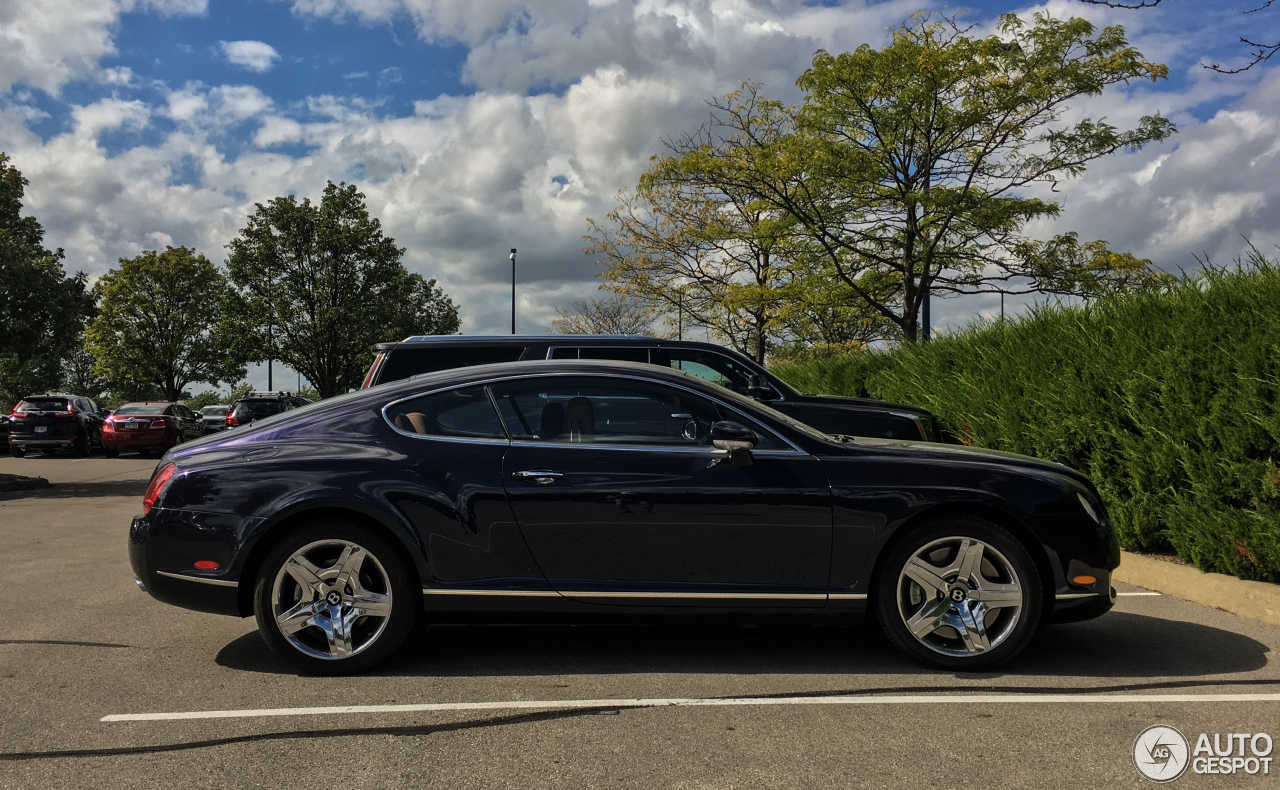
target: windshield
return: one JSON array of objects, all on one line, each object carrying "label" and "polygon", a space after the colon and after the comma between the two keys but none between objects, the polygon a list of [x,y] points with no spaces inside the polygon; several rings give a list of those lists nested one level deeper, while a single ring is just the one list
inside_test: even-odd
[{"label": "windshield", "polygon": [[113,413],[117,416],[136,415],[158,415],[163,413],[169,404],[126,404],[118,409]]},{"label": "windshield", "polygon": [[223,416],[229,411],[229,407],[224,405],[218,405],[214,406],[210,406],[204,407],[201,411],[202,416]]}]

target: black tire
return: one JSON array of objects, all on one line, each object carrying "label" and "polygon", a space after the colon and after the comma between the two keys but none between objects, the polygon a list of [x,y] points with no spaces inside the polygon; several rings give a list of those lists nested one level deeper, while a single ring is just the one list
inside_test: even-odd
[{"label": "black tire", "polygon": [[107,447],[104,444],[103,449],[104,457],[110,459],[118,458],[120,453],[119,449]]},{"label": "black tire", "polygon": [[10,449],[11,456],[17,458],[23,458],[26,454],[26,449],[21,447],[11,446]]},{"label": "black tire", "polygon": [[91,451],[91,446],[89,438],[87,434],[77,438],[72,448],[73,455],[80,457],[86,457],[90,455]]},{"label": "black tire", "polygon": [[138,452],[139,457],[145,458],[149,458],[151,454],[151,450],[147,449],[140,449],[136,452]]},{"label": "black tire", "polygon": [[[1012,534],[988,519],[971,516],[939,518],[912,528],[895,540],[880,558],[871,606],[890,641],[902,652],[926,665],[951,671],[988,669],[1013,659],[1030,644],[1042,625],[1044,606],[1041,577],[1027,549]],[[918,629],[914,634],[910,622]]]},{"label": "black tire", "polygon": [[[366,671],[389,658],[405,641],[415,627],[422,605],[420,584],[398,547],[371,528],[341,520],[322,520],[294,530],[282,537],[267,554],[255,581],[254,610],[261,635],[274,653],[305,673],[315,675],[345,675]],[[285,569],[285,563],[299,554],[321,570],[322,585],[305,587]],[[356,575],[359,584],[328,584],[341,580],[341,558],[348,545],[367,552]],[[323,626],[334,621],[328,614],[337,611],[339,620],[354,613],[355,617],[347,627],[345,645],[351,652],[342,656],[344,647],[334,647]],[[294,624],[303,623],[292,635],[286,635],[277,620],[289,611],[295,611]],[[388,615],[360,616],[361,608],[354,598],[370,601],[370,607],[386,607]],[[322,595],[334,596],[342,602],[326,602]]]}]

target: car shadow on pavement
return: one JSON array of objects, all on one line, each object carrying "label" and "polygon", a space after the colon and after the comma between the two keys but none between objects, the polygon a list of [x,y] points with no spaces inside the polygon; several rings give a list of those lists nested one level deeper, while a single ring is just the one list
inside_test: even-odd
[{"label": "car shadow on pavement", "polygon": [[[923,667],[898,653],[874,625],[852,626],[772,625],[630,625],[508,625],[436,626],[419,630],[396,656],[372,672],[372,676],[464,677],[599,674],[835,674],[948,675]],[[1007,676],[1056,676],[1102,678],[1161,678],[1248,673],[1266,666],[1268,646],[1249,637],[1207,626],[1115,611],[1093,622],[1049,627],[1020,658],[994,672],[957,675],[977,679]],[[220,666],[243,671],[296,675],[294,670],[273,655],[255,631],[226,644],[215,659]]]},{"label": "car shadow on pavement", "polygon": [[84,482],[52,483],[46,487],[38,489],[0,493],[0,501],[34,498],[83,498],[124,496],[141,498],[145,494],[149,480],[116,480]]}]

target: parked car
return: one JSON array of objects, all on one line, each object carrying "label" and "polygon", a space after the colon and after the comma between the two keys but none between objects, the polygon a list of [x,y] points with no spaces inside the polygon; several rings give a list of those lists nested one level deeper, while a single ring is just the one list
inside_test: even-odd
[{"label": "parked car", "polygon": [[942,440],[936,419],[927,409],[868,399],[808,395],[796,391],[767,370],[735,351],[711,343],[665,340],[642,336],[586,335],[545,335],[541,336],[416,336],[374,346],[375,358],[362,384],[363,388],[450,368],[505,362],[556,359],[614,360],[647,363],[680,370],[754,398],[828,434],[934,441]]},{"label": "parked car", "polygon": [[833,438],[763,404],[679,371],[643,363],[541,361],[454,369],[340,396],[169,452],[157,466],[129,535],[129,553],[139,586],[158,600],[199,611],[256,617],[262,634],[275,653],[308,673],[341,674],[369,669],[399,648],[421,615],[433,621],[655,616],[877,618],[901,651],[929,665],[954,670],[988,668],[1020,653],[1046,621],[1095,618],[1112,607],[1111,573],[1120,560],[1116,534],[1092,483],[1073,469],[1020,455],[932,443],[870,438]]},{"label": "parked car", "polygon": [[7,414],[0,413],[0,446],[4,447],[7,452],[8,449],[8,440],[10,428],[10,416]]},{"label": "parked car", "polygon": [[164,451],[183,442],[202,437],[206,432],[203,421],[184,404],[172,402],[148,402],[128,403],[116,409],[113,415],[106,420],[102,436],[105,455],[109,458],[117,457],[121,450],[135,450],[145,457],[153,451]]},{"label": "parked car", "polygon": [[227,429],[250,424],[255,421],[310,404],[310,400],[285,391],[254,391],[234,401],[225,416],[225,425]]},{"label": "parked car", "polygon": [[103,421],[96,405],[91,399],[73,394],[55,392],[39,395],[31,395],[17,403],[10,414],[8,442],[12,456],[22,458],[29,449],[41,449],[48,453],[61,449],[69,449],[80,455],[88,455],[94,447],[102,446]]},{"label": "parked car", "polygon": [[230,406],[223,404],[206,406],[202,408],[200,414],[201,418],[205,425],[208,432],[222,431],[227,429],[227,416],[230,410]]}]

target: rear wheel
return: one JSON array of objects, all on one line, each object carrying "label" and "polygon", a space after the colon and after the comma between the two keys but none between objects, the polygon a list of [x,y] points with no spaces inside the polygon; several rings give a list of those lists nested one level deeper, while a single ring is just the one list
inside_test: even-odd
[{"label": "rear wheel", "polygon": [[923,524],[904,535],[885,553],[875,588],[874,610],[889,639],[903,652],[930,666],[950,670],[986,669],[1012,659],[1028,645],[1037,632],[1043,615],[1043,594],[1039,573],[1027,550],[1011,534],[987,519],[966,516],[944,518]]},{"label": "rear wheel", "polygon": [[10,450],[12,457],[19,458],[23,458],[26,454],[25,448],[20,447],[11,445]]},{"label": "rear wheel", "polygon": [[275,653],[307,674],[340,675],[364,671],[383,661],[402,645],[415,624],[421,604],[421,591],[400,553],[379,534],[361,525],[340,521],[324,521],[295,530],[284,537],[267,555],[255,583],[254,607],[260,633]]},{"label": "rear wheel", "polygon": [[76,439],[72,449],[74,455],[81,456],[89,456],[91,449],[90,442],[87,433]]}]

